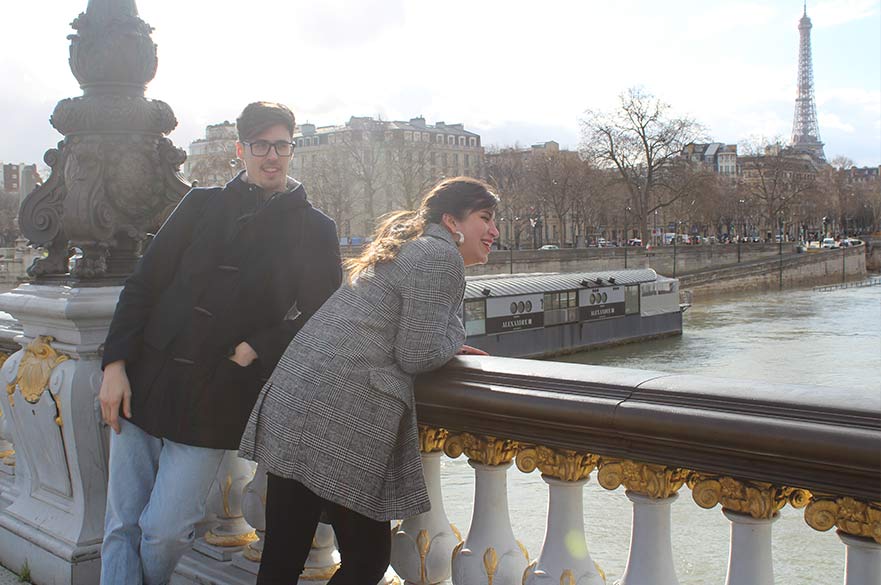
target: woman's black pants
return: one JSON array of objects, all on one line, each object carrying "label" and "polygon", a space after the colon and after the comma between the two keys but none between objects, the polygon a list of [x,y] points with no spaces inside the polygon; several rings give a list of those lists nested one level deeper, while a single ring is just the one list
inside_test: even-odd
[{"label": "woman's black pants", "polygon": [[389,565],[391,542],[390,522],[376,521],[344,507],[321,498],[296,481],[279,477],[269,473],[267,488],[265,541],[256,585],[291,585],[301,575],[312,544],[315,531],[323,509],[335,532],[342,565],[327,585],[376,585],[384,575]]}]

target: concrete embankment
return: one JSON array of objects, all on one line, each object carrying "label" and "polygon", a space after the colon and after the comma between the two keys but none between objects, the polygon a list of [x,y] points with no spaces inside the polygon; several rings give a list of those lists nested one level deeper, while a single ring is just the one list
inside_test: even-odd
[{"label": "concrete embankment", "polygon": [[783,289],[838,283],[863,279],[867,276],[865,246],[831,250],[820,250],[807,253],[780,256],[774,258],[698,271],[680,276],[680,289],[692,291],[692,299],[724,292]]},{"label": "concrete embankment", "polygon": [[[625,268],[651,268],[662,274],[670,276],[765,258],[775,257],[779,252],[778,245],[753,243],[737,245],[668,246],[649,250],[639,247],[617,248],[588,248],[584,249],[493,251],[487,264],[467,268],[468,276],[543,272],[547,273],[564,272],[584,272],[608,270],[619,270]],[[796,246],[786,243],[783,247],[784,254],[794,254]]]},{"label": "concrete embankment", "polygon": [[[787,243],[782,246],[775,244],[714,245],[665,247],[652,250],[640,248],[604,248],[514,251],[493,251],[487,265],[468,267],[468,275],[500,275],[513,273],[598,271],[628,268],[651,268],[661,274],[680,278],[682,290],[690,290],[697,296],[741,290],[758,290],[788,288],[834,283],[865,278],[867,269],[867,245],[831,250],[815,250],[798,254],[794,245]],[[875,242],[873,255],[881,262],[881,240]]]},{"label": "concrete embankment", "polygon": [[866,270],[873,272],[881,272],[881,237],[871,237],[865,239],[866,245]]}]

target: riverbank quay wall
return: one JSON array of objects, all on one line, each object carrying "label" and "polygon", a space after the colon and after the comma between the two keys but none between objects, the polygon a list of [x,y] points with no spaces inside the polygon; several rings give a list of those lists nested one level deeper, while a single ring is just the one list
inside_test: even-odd
[{"label": "riverbank quay wall", "polygon": [[693,300],[716,294],[744,291],[789,289],[808,286],[839,283],[863,279],[867,276],[865,246],[827,250],[819,250],[805,253],[780,256],[774,258],[683,275],[679,277],[680,289],[690,291]]},{"label": "riverbank quay wall", "polygon": [[[881,397],[875,391],[775,384],[508,358],[467,356],[453,360],[445,369],[417,378],[415,399],[425,480],[432,498],[431,512],[402,521],[393,529],[392,570],[409,582],[484,583],[490,572],[499,583],[540,583],[540,574],[551,574],[554,581],[602,584],[604,578],[588,554],[591,529],[584,524],[583,487],[593,476],[605,490],[627,489],[619,504],[633,507],[631,546],[616,552],[628,560],[625,575],[650,574],[650,583],[675,584],[671,503],[682,493],[689,493],[697,506],[720,510],[731,524],[730,572],[745,576],[731,585],[773,582],[771,526],[784,506],[801,510],[808,525],[816,530],[839,529],[850,585],[878,585],[881,574]],[[38,309],[39,320],[6,319],[0,328],[1,346],[14,351],[2,368],[8,391],[0,401],[0,446],[4,452],[0,477],[0,564],[17,569],[27,564],[34,584],[95,584],[100,550],[108,434],[96,405],[100,374],[92,371],[81,383],[70,384],[76,362],[93,360],[66,339],[53,340],[46,328],[53,304],[40,295],[49,288],[24,285],[5,306]],[[198,539],[179,565],[171,584],[251,585],[255,581],[265,527],[265,473],[230,450],[219,469]],[[510,525],[506,472],[514,463],[523,474],[540,469],[549,497],[542,552],[536,559],[518,545]],[[442,455],[467,458],[476,475],[472,522],[466,535],[451,526],[444,512],[440,468]],[[304,582],[324,582],[337,568],[332,532],[324,526],[316,535]],[[81,322],[97,315],[91,306],[71,307],[63,315]],[[72,289],[65,293],[75,298],[85,293]],[[109,322],[110,310],[101,310],[100,317]],[[113,308],[110,297],[101,306]],[[469,497],[459,492],[445,497]]]},{"label": "riverbank quay wall", "polygon": [[875,272],[881,272],[881,237],[874,236],[865,239],[866,245],[866,267],[868,271]]}]

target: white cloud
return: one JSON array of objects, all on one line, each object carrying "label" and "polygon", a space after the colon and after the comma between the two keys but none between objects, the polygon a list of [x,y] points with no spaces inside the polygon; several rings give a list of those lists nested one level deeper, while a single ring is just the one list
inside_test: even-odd
[{"label": "white cloud", "polygon": [[[706,125],[715,139],[732,142],[750,134],[789,135],[795,94],[800,2],[785,11],[780,4],[753,0],[696,3],[623,0],[613,4],[596,0],[498,0],[427,2],[420,0],[332,0],[319,4],[311,0],[253,0],[247,5],[231,0],[193,0],[175,3],[140,0],[141,17],[156,28],[152,38],[159,46],[159,71],[147,94],[170,103],[182,124],[171,138],[182,147],[203,132],[206,124],[234,118],[244,104],[255,99],[275,99],[292,105],[299,120],[322,124],[344,123],[351,115],[378,115],[399,120],[422,114],[430,121],[462,122],[497,141],[577,140],[579,116],[588,108],[611,109],[624,89],[639,85],[670,103],[676,113],[688,114]],[[9,107],[0,114],[6,134],[0,142],[0,159],[38,158],[55,140],[23,154],[12,149],[35,142],[34,136],[52,136],[46,121],[56,100],[81,94],[67,66],[69,23],[86,6],[88,0],[42,0],[16,3],[5,15],[8,22],[39,22],[41,26],[10,26],[0,40],[0,75]],[[873,132],[881,110],[879,78],[855,57],[836,69],[836,88],[817,85],[818,110],[849,126]],[[878,14],[878,1],[828,0],[808,9],[815,25]],[[866,140],[835,128],[838,149],[856,159]],[[823,33],[828,43],[836,44],[835,30]],[[851,40],[867,45],[878,41],[876,37]]]},{"label": "white cloud", "polygon": [[808,16],[812,19],[812,24],[818,28],[829,28],[870,17],[878,16],[881,5],[877,0],[826,0],[808,7]]},{"label": "white cloud", "polygon": [[846,133],[851,134],[855,132],[855,128],[852,124],[842,121],[838,115],[833,113],[818,113],[818,123],[821,129],[826,130],[840,130]]}]

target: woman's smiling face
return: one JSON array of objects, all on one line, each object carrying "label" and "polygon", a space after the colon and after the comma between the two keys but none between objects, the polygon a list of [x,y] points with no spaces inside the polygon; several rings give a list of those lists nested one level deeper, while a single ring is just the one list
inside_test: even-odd
[{"label": "woman's smiling face", "polygon": [[[494,222],[494,211],[490,209],[481,209],[470,212],[463,220],[453,220],[455,231],[461,232],[464,236],[464,242],[458,246],[461,255],[466,266],[486,263],[493,243],[500,233]],[[454,239],[459,237],[454,232]]]}]

